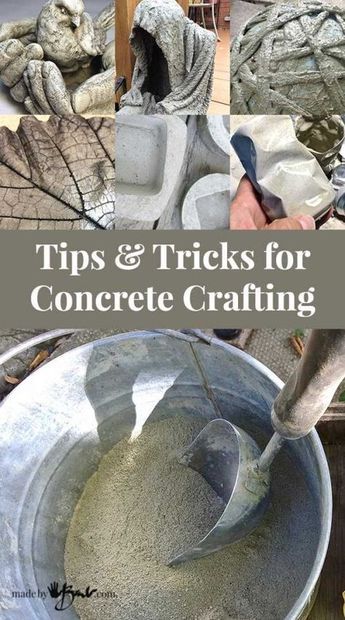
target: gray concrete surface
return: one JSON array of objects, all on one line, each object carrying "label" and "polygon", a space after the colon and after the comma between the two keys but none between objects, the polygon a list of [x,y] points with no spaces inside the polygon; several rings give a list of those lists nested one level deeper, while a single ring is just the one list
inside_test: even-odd
[{"label": "gray concrete surface", "polygon": [[115,225],[116,229],[125,228],[142,228],[152,229],[167,210],[173,211],[175,202],[179,193],[178,189],[181,180],[186,172],[185,157],[187,145],[187,126],[179,117],[159,115],[142,115],[118,114],[116,125],[116,195],[118,199],[118,206],[115,216]]},{"label": "gray concrete surface", "polygon": [[[281,0],[272,0],[269,2],[252,1],[248,2],[244,0],[232,0],[231,4],[230,17],[231,15],[230,26],[231,40],[237,35],[245,23],[252,17],[271,4],[276,4]],[[332,4],[341,8],[345,8],[345,0],[328,0],[327,4]]]},{"label": "gray concrete surface", "polygon": [[230,17],[230,32],[231,42],[239,32],[245,23],[252,17],[267,7],[263,3],[257,3],[247,2],[243,0],[232,0],[231,4]]},{"label": "gray concrete surface", "polygon": [[[42,7],[46,2],[48,0],[27,0],[23,1],[19,0],[1,0],[0,5],[0,23],[34,16],[38,15]],[[103,9],[109,2],[108,0],[84,0],[85,8],[90,14],[95,15]]]},{"label": "gray concrete surface", "polygon": [[[16,0],[0,0],[0,24],[7,21],[11,21],[39,16],[38,15],[46,1],[47,0],[28,0],[24,1]],[[0,82],[0,110],[1,114],[23,114],[23,105],[14,101],[9,94],[9,89]],[[109,3],[108,0],[84,0],[84,2],[87,12],[93,15],[97,14]]]},{"label": "gray concrete surface", "polygon": [[187,230],[196,230],[194,229],[209,230],[219,229],[227,230],[229,227],[229,210],[230,194],[229,190],[230,176],[225,174],[211,174],[202,177],[191,187],[185,197],[182,209],[182,218],[183,228]]},{"label": "gray concrete surface", "polygon": [[[229,123],[227,117],[217,116],[208,117],[202,116],[177,117],[162,115],[130,115],[118,113],[116,125],[116,161],[117,173],[116,192],[119,197],[116,221],[116,229],[165,229],[182,228],[181,209],[184,198],[192,186],[201,179],[214,178],[229,174]],[[214,220],[210,196],[218,203],[219,194],[217,186],[208,188],[205,207],[211,220]],[[218,224],[204,219],[196,222],[194,228],[201,229],[219,228]],[[228,207],[229,201],[228,197],[224,211],[228,228]]]}]

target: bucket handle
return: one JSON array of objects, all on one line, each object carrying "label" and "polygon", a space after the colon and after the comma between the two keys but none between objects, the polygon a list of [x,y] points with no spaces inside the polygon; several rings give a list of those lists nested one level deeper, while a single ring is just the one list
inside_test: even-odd
[{"label": "bucket handle", "polygon": [[[19,344],[0,355],[0,366],[2,366],[8,361],[19,354],[42,343],[71,334],[83,331],[82,329],[75,328],[73,329],[57,329],[48,331],[31,338]],[[201,340],[210,345],[215,339],[203,333],[201,330],[193,329],[186,330],[179,332],[167,329],[159,329],[151,331],[165,335],[175,337],[185,341],[194,342],[198,340]]]},{"label": "bucket handle", "polygon": [[31,338],[11,348],[7,351],[0,355],[0,366],[4,365],[8,361],[16,356],[21,353],[40,344],[71,334],[81,331],[81,329],[56,329],[54,330],[48,331]]},{"label": "bucket handle", "polygon": [[188,342],[196,342],[200,340],[208,344],[216,344],[218,340],[217,338],[208,335],[199,329],[185,329],[177,331],[170,329],[156,329],[150,330],[154,333],[159,333],[159,334],[171,337]]},{"label": "bucket handle", "polygon": [[[19,344],[0,355],[0,368],[8,361],[23,352],[40,344],[71,334],[83,331],[83,329],[77,328],[72,329],[56,329],[45,332],[27,340]],[[193,342],[202,341],[210,345],[215,344],[219,344],[219,340],[216,338],[208,335],[199,329],[188,329],[179,331],[167,329],[156,329],[150,331],[175,338],[183,340],[187,342]]]}]

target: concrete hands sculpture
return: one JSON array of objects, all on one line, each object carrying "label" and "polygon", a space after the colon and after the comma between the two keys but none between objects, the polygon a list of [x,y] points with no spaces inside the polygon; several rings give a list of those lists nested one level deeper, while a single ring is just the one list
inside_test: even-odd
[{"label": "concrete hands sculpture", "polygon": [[28,19],[0,24],[0,79],[10,90],[11,95],[15,101],[23,103],[27,112],[35,114],[66,114],[91,112],[97,114],[113,113],[114,108],[115,48],[114,42],[107,43],[107,30],[115,24],[115,3],[113,2],[94,19],[86,12],[83,0],[49,0],[43,7],[37,19]]}]

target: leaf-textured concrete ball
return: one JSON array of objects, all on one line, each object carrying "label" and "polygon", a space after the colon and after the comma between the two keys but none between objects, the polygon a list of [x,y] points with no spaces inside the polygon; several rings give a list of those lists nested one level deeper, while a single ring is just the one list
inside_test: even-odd
[{"label": "leaf-textured concrete ball", "polygon": [[290,0],[290,2],[282,2],[261,12],[247,22],[233,42],[231,62],[231,113],[236,114],[282,114],[297,113],[309,118],[318,118],[333,114],[342,114],[345,110],[345,10],[314,0]]},{"label": "leaf-textured concrete ball", "polygon": [[9,87],[11,96],[15,101],[23,103],[26,110],[34,114],[70,114],[75,113],[112,114],[114,110],[115,59],[115,41],[107,43],[107,32],[115,23],[115,0],[93,19],[86,11],[83,0],[49,0],[43,7],[38,17],[0,24],[0,80]]}]

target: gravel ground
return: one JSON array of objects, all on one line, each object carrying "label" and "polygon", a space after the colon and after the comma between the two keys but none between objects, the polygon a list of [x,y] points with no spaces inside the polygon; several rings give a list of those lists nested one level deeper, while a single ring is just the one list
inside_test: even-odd
[{"label": "gravel ground", "polygon": [[[37,354],[41,351],[48,349],[50,353],[47,361],[56,357],[74,348],[103,337],[107,337],[121,332],[121,330],[84,330],[57,340],[42,344],[32,349],[17,356],[13,359],[6,363],[4,367],[0,367],[0,401],[10,392],[16,387],[6,381],[5,376],[25,378],[30,364]],[[25,341],[39,334],[44,332],[44,330],[0,330],[0,354],[1,354],[20,343]]]}]

